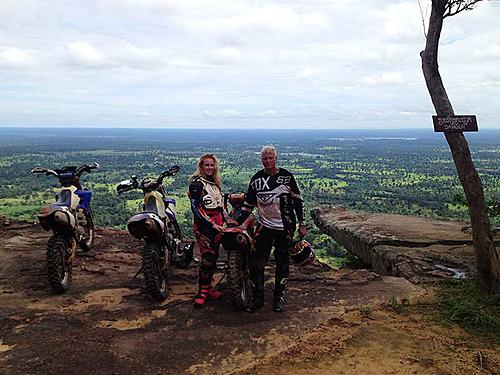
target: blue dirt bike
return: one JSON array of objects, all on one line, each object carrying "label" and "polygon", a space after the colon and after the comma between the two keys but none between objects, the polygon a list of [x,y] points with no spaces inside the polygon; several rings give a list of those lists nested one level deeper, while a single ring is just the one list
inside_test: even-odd
[{"label": "blue dirt bike", "polygon": [[52,204],[42,207],[38,215],[39,222],[46,231],[52,230],[53,234],[49,240],[47,248],[47,266],[49,283],[54,293],[63,293],[70,287],[72,276],[72,262],[75,256],[77,243],[83,251],[88,251],[93,247],[94,237],[94,224],[90,204],[92,192],[80,185],[80,176],[84,173],[100,167],[96,162],[92,165],[72,166],[66,166],[60,169],[35,168],[31,172],[35,174],[41,174],[50,175],[58,178],[61,188],[56,197],[57,201]]}]

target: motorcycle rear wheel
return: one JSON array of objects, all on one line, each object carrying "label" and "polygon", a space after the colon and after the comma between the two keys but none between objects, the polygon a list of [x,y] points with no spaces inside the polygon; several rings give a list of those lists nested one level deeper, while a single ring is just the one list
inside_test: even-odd
[{"label": "motorcycle rear wheel", "polygon": [[145,287],[148,294],[156,301],[162,301],[166,299],[168,295],[168,280],[167,265],[165,261],[165,255],[162,250],[160,244],[146,244],[143,249],[142,256],[142,266],[145,282]]},{"label": "motorcycle rear wheel", "polygon": [[59,234],[54,234],[49,240],[47,247],[47,267],[49,284],[54,292],[58,294],[64,293],[70,286],[72,278],[72,265],[68,260],[71,255],[71,251],[69,241]]},{"label": "motorcycle rear wheel", "polygon": [[240,251],[236,250],[229,250],[227,255],[228,259],[228,269],[227,276],[229,287],[230,297],[234,306],[238,309],[245,309],[248,305],[252,297],[252,283],[250,279],[250,275],[248,266],[248,259],[247,255]]}]

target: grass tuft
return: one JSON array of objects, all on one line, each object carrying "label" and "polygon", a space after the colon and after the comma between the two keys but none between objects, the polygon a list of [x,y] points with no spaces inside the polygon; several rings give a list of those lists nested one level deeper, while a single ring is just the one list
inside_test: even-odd
[{"label": "grass tuft", "polygon": [[438,291],[438,314],[440,319],[449,323],[453,322],[459,324],[469,332],[488,336],[492,338],[496,341],[500,342],[500,294],[490,296],[482,294],[476,284],[473,280],[448,280],[443,282]]}]

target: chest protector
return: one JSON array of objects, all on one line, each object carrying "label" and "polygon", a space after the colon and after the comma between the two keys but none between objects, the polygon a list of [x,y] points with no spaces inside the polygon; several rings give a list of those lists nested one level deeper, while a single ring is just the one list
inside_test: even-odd
[{"label": "chest protector", "polygon": [[215,183],[207,180],[203,178],[198,179],[203,183],[204,194],[202,198],[202,204],[205,209],[211,210],[221,208],[223,207],[223,201],[221,193],[219,189]]}]

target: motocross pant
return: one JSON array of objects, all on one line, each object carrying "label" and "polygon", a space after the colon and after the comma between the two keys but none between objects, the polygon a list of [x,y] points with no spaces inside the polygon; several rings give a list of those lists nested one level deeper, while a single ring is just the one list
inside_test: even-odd
[{"label": "motocross pant", "polygon": [[274,297],[283,297],[287,279],[289,275],[289,252],[292,242],[293,230],[279,230],[268,228],[258,223],[254,238],[255,251],[250,254],[249,258],[250,272],[250,276],[254,286],[253,295],[255,300],[263,301],[264,297],[265,265],[269,258],[273,244],[274,246],[274,256],[276,263],[274,293]]},{"label": "motocross pant", "polygon": [[[201,256],[201,261],[199,271],[199,284],[200,288],[210,286],[212,281],[213,276],[216,270],[216,263],[219,256],[219,249],[222,236],[222,232],[218,232],[212,228],[195,221],[193,229]],[[210,216],[211,222],[219,225],[223,225],[223,218],[222,213],[219,212]]]}]

